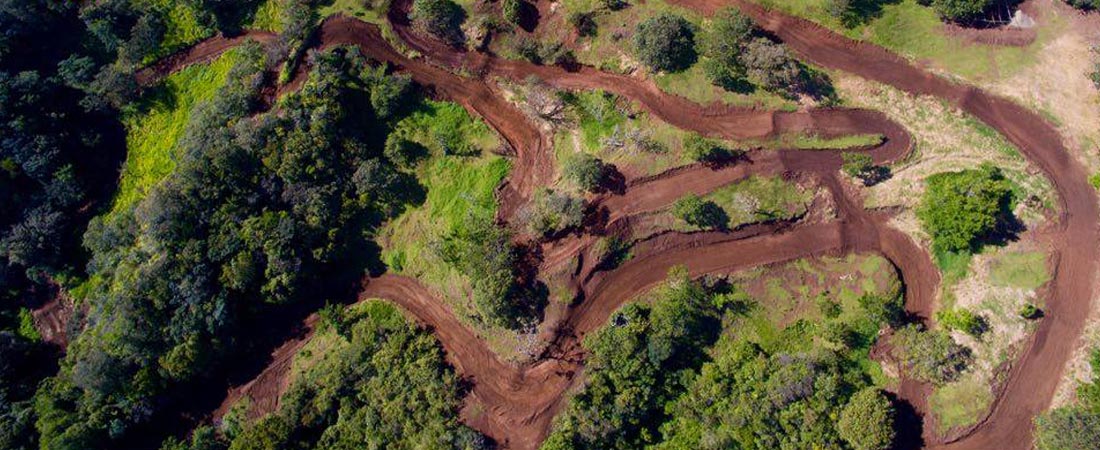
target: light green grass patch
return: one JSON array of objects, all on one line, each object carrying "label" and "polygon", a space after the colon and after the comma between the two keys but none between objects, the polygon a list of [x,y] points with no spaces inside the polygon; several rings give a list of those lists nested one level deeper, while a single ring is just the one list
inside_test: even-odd
[{"label": "light green grass patch", "polygon": [[449,149],[448,153],[474,154],[496,150],[501,146],[498,136],[483,122],[475,119],[459,104],[448,102],[438,102],[429,100],[424,102],[424,106],[399,122],[394,131],[402,134],[407,138],[417,142],[438,154],[445,153],[445,147]]},{"label": "light green grass patch", "polygon": [[716,86],[708,79],[704,72],[701,64],[697,63],[688,69],[680,72],[657,74],[654,78],[657,85],[664,92],[683,97],[700,104],[707,104],[719,102],[742,107],[756,107],[761,109],[791,111],[797,110],[797,103],[776,94],[759,89],[747,94],[730,92]]},{"label": "light green grass patch", "polygon": [[289,0],[264,0],[257,9],[254,14],[251,22],[247,28],[258,30],[264,30],[274,32],[280,32],[285,28],[284,19],[284,2]]},{"label": "light green grass patch", "polygon": [[385,12],[389,5],[389,1],[377,0],[333,0],[327,3],[321,2],[323,6],[318,11],[320,19],[340,13],[358,18],[366,22],[377,24],[381,24],[385,22],[384,17]]},{"label": "light green grass patch", "polygon": [[989,45],[972,43],[963,38],[945,34],[943,23],[930,7],[920,5],[917,0],[904,0],[894,4],[884,4],[879,15],[868,22],[848,28],[841,21],[827,13],[826,6],[830,0],[755,0],[760,4],[811,20],[841,33],[852,39],[865,40],[897,52],[914,60],[931,62],[935,65],[952,73],[973,80],[987,80],[1002,79],[1035,62],[1038,50],[1047,39],[1063,26],[1061,20],[1053,19],[1039,27],[1039,38],[1036,43],[1023,47]]},{"label": "light green grass patch", "polygon": [[786,134],[777,137],[774,145],[778,148],[788,148],[810,150],[836,150],[866,148],[881,145],[885,139],[884,135],[876,134],[859,134],[836,137],[824,137],[807,134]]},{"label": "light green grass patch", "polygon": [[1007,252],[996,256],[990,261],[990,281],[994,286],[1007,287],[1013,287],[1030,290],[1038,288],[1050,280],[1051,276],[1047,266],[1047,255],[1042,252]]},{"label": "light green grass patch", "polygon": [[938,430],[944,430],[972,425],[977,422],[993,400],[989,387],[974,377],[968,377],[935,389],[929,400],[930,407],[938,422]]},{"label": "light green grass patch", "polygon": [[112,209],[112,213],[125,209],[143,197],[151,187],[159,182],[174,170],[174,149],[188,122],[193,108],[201,102],[211,99],[226,80],[227,74],[236,61],[238,53],[230,50],[211,63],[193,65],[166,78],[163,83],[138,103],[135,108],[125,111],[121,119],[127,131],[127,156],[122,171],[119,187]]},{"label": "light green grass patch", "polygon": [[744,224],[792,218],[804,214],[812,196],[811,192],[779,177],[762,177],[754,176],[718,189],[703,197],[707,200],[713,201],[726,211],[730,218],[730,227],[734,228]]},{"label": "light green grass patch", "polygon": [[[294,356],[291,362],[291,368],[288,375],[288,385],[294,385],[296,380],[300,379],[309,373],[310,368],[314,367],[326,360],[340,354],[339,350],[347,348],[351,343],[337,334],[335,329],[320,324],[317,330]],[[398,308],[388,301],[377,299],[368,299],[346,307],[343,312],[345,321],[351,325],[362,320],[367,320],[391,327],[398,326],[407,320]]]}]

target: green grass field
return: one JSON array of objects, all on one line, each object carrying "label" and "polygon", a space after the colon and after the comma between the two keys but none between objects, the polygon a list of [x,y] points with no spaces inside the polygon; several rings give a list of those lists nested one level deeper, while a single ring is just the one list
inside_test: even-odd
[{"label": "green grass field", "polygon": [[933,414],[937,420],[938,430],[945,431],[952,428],[968,426],[977,422],[993,400],[989,387],[971,376],[961,381],[936,388],[929,399],[929,405]]},{"label": "green grass field", "polygon": [[210,99],[225,82],[227,74],[236,61],[237,52],[229,51],[211,63],[194,65],[166,78],[162,84],[146,96],[132,109],[123,113],[123,122],[127,131],[127,156],[123,167],[118,191],[112,209],[112,213],[128,207],[143,197],[151,187],[160,181],[172,171],[175,165],[173,151],[187,124],[194,107],[201,102]]},{"label": "green grass field", "polygon": [[1040,28],[1038,43],[1025,47],[999,46],[975,44],[960,38],[948,36],[944,31],[942,22],[931,8],[919,5],[917,0],[905,0],[892,4],[882,5],[880,12],[870,17],[864,23],[856,23],[849,27],[826,12],[826,5],[830,0],[755,0],[760,4],[811,20],[846,35],[850,38],[869,41],[897,52],[913,60],[931,62],[935,65],[954,74],[973,80],[1003,79],[1034,61],[1041,43],[1062,25],[1055,21]]},{"label": "green grass field", "polygon": [[1030,290],[1035,289],[1048,282],[1051,276],[1047,267],[1047,255],[1041,252],[1013,252],[999,255],[992,260],[990,268],[990,281],[994,286],[1011,287]]}]

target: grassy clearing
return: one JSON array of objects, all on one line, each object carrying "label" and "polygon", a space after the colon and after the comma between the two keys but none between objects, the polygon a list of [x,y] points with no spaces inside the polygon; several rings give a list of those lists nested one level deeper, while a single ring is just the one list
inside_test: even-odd
[{"label": "grassy clearing", "polygon": [[971,43],[962,38],[949,36],[944,32],[943,23],[931,8],[919,5],[917,0],[904,0],[894,4],[882,5],[881,12],[864,23],[848,27],[827,13],[826,6],[829,0],[756,0],[761,4],[814,21],[839,32],[853,39],[865,40],[895,51],[913,60],[930,62],[938,68],[971,80],[991,80],[1008,76],[1034,63],[1042,45],[1064,25],[1060,23],[1044,24],[1040,29],[1038,42],[1026,47],[995,46]]},{"label": "grassy clearing", "polygon": [[1006,252],[995,257],[990,264],[990,281],[994,286],[1009,287],[1031,290],[1038,288],[1049,280],[1051,276],[1047,264],[1047,256],[1041,252]]},{"label": "grassy clearing", "polygon": [[805,213],[813,193],[779,177],[761,177],[753,176],[743,181],[726,186],[712,192],[703,198],[717,203],[729,215],[731,228],[751,223],[792,218]]},{"label": "grassy clearing", "polygon": [[[417,278],[435,291],[452,306],[460,317],[471,317],[473,313],[470,282],[465,275],[448,265],[432,247],[445,236],[465,224],[468,215],[492,216],[496,213],[495,190],[510,171],[509,160],[488,153],[500,146],[498,137],[483,123],[475,119],[457,104],[427,101],[423,107],[398,123],[394,130],[430,149],[431,155],[415,168],[415,174],[426,193],[425,201],[420,205],[408,209],[385,225],[379,234],[383,260],[392,271]],[[444,153],[445,142],[461,142],[468,146],[470,157]],[[484,335],[507,335],[506,330],[494,330]],[[472,326],[485,326],[475,321],[466,321]]]},{"label": "grassy clearing", "polygon": [[[326,359],[340,354],[340,350],[345,349],[352,344],[348,340],[338,335],[335,329],[324,324],[319,324],[319,328],[293,357],[290,371],[288,375],[287,385],[294,385],[295,380],[300,378],[312,368],[316,366]],[[368,299],[349,306],[343,312],[345,321],[350,324],[363,320],[370,320],[384,327],[398,327],[407,320],[398,308],[391,303],[381,299]]]},{"label": "grassy clearing", "polygon": [[423,145],[437,154],[475,154],[497,150],[501,145],[498,136],[483,122],[475,119],[462,107],[456,103],[432,101],[428,100],[417,110],[394,127],[396,132]]},{"label": "grassy clearing", "polygon": [[227,74],[236,61],[237,52],[229,51],[211,63],[193,65],[166,78],[162,85],[145,97],[134,108],[124,112],[122,120],[127,130],[127,157],[123,167],[118,190],[111,213],[127,208],[145,195],[151,187],[159,182],[173,170],[175,164],[173,151],[187,124],[192,110],[198,103],[210,99],[225,82]]},{"label": "grassy clearing", "polygon": [[971,377],[958,382],[949,384],[934,390],[929,400],[929,404],[937,421],[940,430],[945,430],[972,425],[977,422],[991,403],[993,399],[989,386]]},{"label": "grassy clearing", "polygon": [[790,134],[778,136],[773,144],[778,148],[787,148],[811,150],[838,150],[871,147],[881,145],[885,139],[884,135],[876,134],[861,134],[829,138],[807,134]]},{"label": "grassy clearing", "polygon": [[848,349],[847,356],[852,362],[861,366],[876,385],[883,386],[889,382],[879,365],[869,359],[868,352],[876,331],[865,328],[866,313],[859,304],[859,298],[866,293],[892,298],[900,294],[900,282],[894,270],[882,270],[890,264],[880,256],[851,254],[843,257],[830,257],[800,260],[765,268],[754,269],[734,274],[731,280],[744,288],[757,302],[747,315],[724,329],[730,337],[751,341],[772,352],[808,352],[820,347],[837,349],[836,345],[824,338],[828,323],[844,324],[850,329],[866,334],[865,339]]}]

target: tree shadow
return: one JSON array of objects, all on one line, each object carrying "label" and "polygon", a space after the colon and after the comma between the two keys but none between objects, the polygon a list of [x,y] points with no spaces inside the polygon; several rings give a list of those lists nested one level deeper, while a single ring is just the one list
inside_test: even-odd
[{"label": "tree shadow", "polygon": [[918,450],[924,448],[923,431],[923,418],[913,405],[907,401],[900,398],[894,393],[886,392],[885,394],[895,408],[895,419],[894,428],[896,435],[894,443],[894,450]]},{"label": "tree shadow", "polygon": [[540,13],[536,5],[530,2],[521,0],[519,3],[519,20],[517,25],[523,30],[527,32],[534,32],[538,25],[540,20]]},{"label": "tree shadow", "polygon": [[884,6],[896,4],[901,2],[901,0],[851,0],[848,8],[840,18],[843,25],[848,28],[853,28],[857,26],[866,24],[878,18],[882,17]]}]

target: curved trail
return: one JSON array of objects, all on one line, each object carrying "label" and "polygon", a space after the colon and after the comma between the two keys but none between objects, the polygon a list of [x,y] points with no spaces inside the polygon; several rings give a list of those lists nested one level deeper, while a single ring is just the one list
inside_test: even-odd
[{"label": "curved trail", "polygon": [[[391,275],[369,280],[361,296],[392,299],[434,330],[459,373],[475,382],[463,415],[468,423],[510,448],[534,448],[540,443],[563,400],[563,392],[575,383],[584,357],[578,344],[584,335],[600,326],[617,306],[664,280],[664,268],[686,262],[694,275],[829,253],[879,251],[898,266],[906,286],[906,309],[926,318],[931,311],[940,276],[926,253],[902,233],[885,226],[885,216],[867,211],[852,201],[834,175],[840,161],[836,152],[792,152],[753,153],[752,166],[735,165],[716,170],[698,166],[631,185],[623,195],[596,199],[618,219],[659,207],[686,192],[705,192],[751,172],[809,171],[819,173],[838,206],[839,221],[798,225],[784,229],[764,227],[737,233],[666,234],[638,242],[633,260],[613,271],[596,273],[579,287],[588,295],[562,321],[547,357],[521,368],[503,362],[440,301],[415,280]],[[819,65],[844,70],[918,94],[933,95],[952,102],[1005,135],[1051,179],[1059,195],[1061,239],[1055,239],[1059,256],[1047,309],[1048,315],[1011,372],[1003,395],[997,399],[991,416],[971,434],[948,448],[1025,448],[1030,442],[1031,418],[1048,405],[1063,366],[1087,318],[1095,264],[1090,254],[1100,238],[1096,223],[1100,212],[1082,166],[1069,155],[1056,131],[1039,116],[1011,102],[928,74],[881,48],[848,40],[814,24],[737,0],[733,3],[807,59]],[[562,89],[603,89],[639,101],[648,111],[674,125],[714,136],[746,138],[766,136],[781,132],[815,130],[826,136],[850,133],[881,133],[889,138],[884,146],[870,150],[878,163],[903,158],[911,143],[904,129],[871,110],[819,110],[796,113],[774,113],[715,106],[703,107],[661,92],[651,83],[582,67],[574,71],[500,60],[487,55],[458,52],[413,34],[402,24],[399,2],[390,12],[396,31],[409,45],[445,65],[517,80],[533,74]],[[343,16],[326,20],[321,30],[321,47],[355,44],[372,57],[398,66],[442,96],[460,103],[497,129],[517,154],[517,162],[502,197],[503,210],[513,210],[531,190],[554,176],[547,141],[516,108],[506,102],[479,78],[463,78],[420,60],[409,60],[389,47],[375,27]],[[680,4],[709,13],[729,3],[716,0],[673,0]],[[201,61],[201,51],[191,56]]]},{"label": "curved trail", "polygon": [[822,66],[846,71],[914,94],[934,96],[949,101],[998,131],[1011,142],[1050,179],[1058,193],[1060,238],[1054,240],[1058,256],[1047,304],[1049,313],[1010,372],[1005,390],[996,400],[991,415],[970,434],[944,448],[970,449],[1021,448],[1031,444],[1031,419],[1047,407],[1089,315],[1097,264],[1094,253],[1100,240],[1098,221],[1100,214],[1095,190],[1086,183],[1087,172],[1081,163],[1075,160],[1052,125],[1040,116],[1015,103],[972,87],[954,83],[916,68],[900,57],[872,44],[852,41],[813,23],[769,10],[744,0],[673,0],[671,2],[708,13],[732,4],[748,15],[761,27],[772,33],[807,60]]}]

